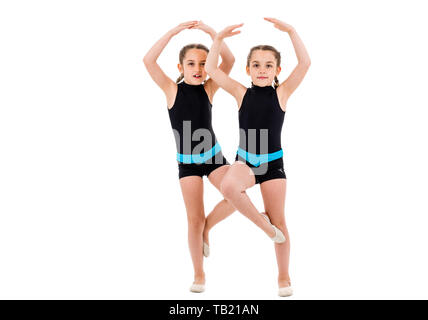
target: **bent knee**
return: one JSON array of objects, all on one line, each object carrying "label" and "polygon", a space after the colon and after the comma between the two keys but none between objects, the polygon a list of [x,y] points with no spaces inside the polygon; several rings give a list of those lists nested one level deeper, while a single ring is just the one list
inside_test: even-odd
[{"label": "bent knee", "polygon": [[240,185],[231,179],[224,179],[221,184],[220,186],[220,190],[226,200],[231,199],[232,199],[238,194],[242,192]]}]

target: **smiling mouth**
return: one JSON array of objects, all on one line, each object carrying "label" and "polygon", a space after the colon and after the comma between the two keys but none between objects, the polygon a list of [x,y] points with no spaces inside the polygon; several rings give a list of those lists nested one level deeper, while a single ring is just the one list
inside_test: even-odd
[{"label": "smiling mouth", "polygon": [[201,75],[194,75],[193,77],[198,79],[201,78]]},{"label": "smiling mouth", "polygon": [[268,79],[268,77],[262,77],[264,76],[260,77],[257,77],[257,79],[263,79],[261,80],[265,79]]}]

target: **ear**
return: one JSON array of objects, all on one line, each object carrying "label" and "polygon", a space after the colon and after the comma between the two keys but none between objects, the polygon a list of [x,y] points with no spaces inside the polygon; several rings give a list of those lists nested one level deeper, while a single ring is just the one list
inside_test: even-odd
[{"label": "ear", "polygon": [[179,63],[178,65],[177,63],[177,67],[181,75],[182,72],[183,74],[183,69],[181,64]]},{"label": "ear", "polygon": [[281,70],[282,70],[280,66],[278,66],[277,69],[276,76],[278,76],[280,74]]},{"label": "ear", "polygon": [[246,66],[246,71],[247,75],[250,75],[250,70],[249,66]]}]

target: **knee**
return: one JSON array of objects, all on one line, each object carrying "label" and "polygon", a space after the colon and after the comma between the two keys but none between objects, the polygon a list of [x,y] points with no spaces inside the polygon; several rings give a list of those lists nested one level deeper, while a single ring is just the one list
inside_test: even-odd
[{"label": "knee", "polygon": [[194,232],[202,232],[204,228],[205,224],[205,217],[199,216],[188,217],[188,224],[189,230],[191,230]]},{"label": "knee", "polygon": [[232,180],[226,179],[224,179],[221,184],[220,189],[221,192],[226,200],[228,200],[233,199],[236,195],[240,193],[240,188],[238,184]]},{"label": "knee", "polygon": [[275,224],[276,227],[282,231],[288,242],[289,239],[289,236],[287,227],[285,223],[286,222],[280,222],[277,224]]},{"label": "knee", "polygon": [[288,231],[285,220],[283,218],[277,219],[275,219],[275,216],[273,216],[266,211],[265,213],[270,217],[271,221],[272,224],[274,225],[283,232],[286,237],[288,238]]}]

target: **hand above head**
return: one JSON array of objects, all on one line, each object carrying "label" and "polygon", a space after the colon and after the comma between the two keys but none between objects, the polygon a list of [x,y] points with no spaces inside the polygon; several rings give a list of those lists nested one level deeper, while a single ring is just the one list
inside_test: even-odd
[{"label": "hand above head", "polygon": [[192,26],[191,29],[198,29],[203,31],[209,34],[215,33],[215,30],[206,24],[201,20],[199,20],[196,25]]},{"label": "hand above head", "polygon": [[195,27],[198,23],[198,21],[194,20],[196,21],[190,21],[182,23],[175,27],[170,31],[173,34],[171,35],[176,35],[182,31],[186,29],[191,29]]},{"label": "hand above head", "polygon": [[224,39],[224,38],[233,36],[240,33],[241,32],[240,30],[236,31],[233,30],[235,29],[243,26],[243,23],[240,24],[232,25],[227,27],[223,30],[218,33],[217,36],[220,39]]},{"label": "hand above head", "polygon": [[274,24],[274,27],[280,30],[288,33],[289,32],[294,30],[294,28],[290,25],[284,22],[274,18],[268,18],[266,17],[263,19]]}]

